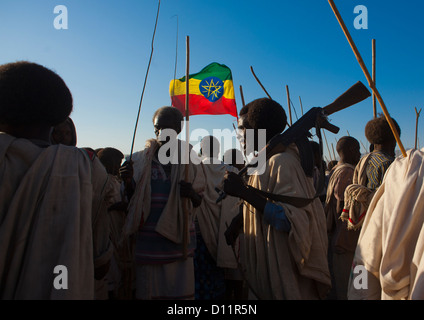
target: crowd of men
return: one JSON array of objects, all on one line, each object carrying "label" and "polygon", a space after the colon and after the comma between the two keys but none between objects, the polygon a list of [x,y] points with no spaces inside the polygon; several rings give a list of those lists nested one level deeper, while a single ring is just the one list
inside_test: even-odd
[{"label": "crowd of men", "polygon": [[[183,116],[177,108],[159,107],[152,118],[156,138],[146,141],[145,148],[126,159],[121,151],[111,147],[96,149],[77,147],[77,129],[70,117],[73,107],[72,95],[63,79],[45,66],[23,61],[0,65],[0,299],[79,299],[204,300],[245,299],[277,300],[324,299],[423,299],[424,239],[421,233],[424,221],[421,193],[423,176],[423,152],[409,149],[407,157],[395,157],[396,140],[385,116],[370,119],[365,128],[365,134],[372,148],[362,157],[359,142],[352,136],[339,138],[336,149],[340,159],[329,168],[322,158],[322,146],[311,140],[310,156],[316,168],[311,176],[302,166],[299,151],[295,144],[268,153],[265,162],[258,164],[257,173],[240,174],[245,162],[239,150],[229,150],[219,159],[220,142],[213,136],[203,137],[199,154],[176,137],[181,131]],[[270,99],[262,98],[250,102],[240,110],[238,124],[242,149],[259,152],[258,135],[265,129],[267,142],[285,131],[287,117],[282,105]],[[189,150],[190,158],[198,157],[200,162],[182,161],[183,153],[172,154],[173,150]],[[163,139],[167,129],[176,133]],[[66,273],[57,272],[58,265],[65,269]],[[254,139],[247,139],[249,129]],[[318,181],[325,181],[323,191]],[[172,148],[161,148],[170,144],[177,146]],[[399,135],[401,130],[393,118]]]}]

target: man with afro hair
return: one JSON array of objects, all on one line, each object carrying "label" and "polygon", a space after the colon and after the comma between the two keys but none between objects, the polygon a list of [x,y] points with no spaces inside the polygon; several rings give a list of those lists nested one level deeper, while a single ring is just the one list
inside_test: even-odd
[{"label": "man with afro hair", "polygon": [[104,198],[103,187],[107,180],[107,173],[98,159],[88,155],[86,151],[72,146],[50,145],[51,128],[67,119],[73,108],[72,95],[62,78],[52,71],[38,64],[27,62],[17,62],[0,65],[0,182],[0,266],[0,299],[93,299],[99,297],[95,291],[104,280],[112,253],[109,237],[109,224]]},{"label": "man with afro hair", "polygon": [[[388,168],[395,158],[395,154],[396,140],[391,129],[389,124],[384,115],[378,115],[380,116],[371,120],[366,124],[365,131],[365,135],[367,139],[373,146],[373,150],[368,160],[366,172],[368,180],[367,187],[371,189],[376,189],[381,185],[384,175]],[[401,130],[397,122],[393,118],[392,120],[400,137]]]},{"label": "man with afro hair", "polygon": [[[312,178],[306,176],[302,168],[297,148],[293,143],[285,151],[272,155],[262,164],[258,163],[258,171],[248,176],[246,182],[238,175],[227,172],[223,190],[229,195],[240,198],[243,202],[243,210],[242,217],[235,218],[226,233],[228,242],[232,242],[236,236],[232,234],[237,231],[237,222],[242,220],[244,237],[244,258],[242,262],[251,291],[259,299],[324,299],[331,284],[327,260],[327,241],[325,213],[318,197],[303,207],[299,208],[287,203],[272,201],[259,192],[264,191],[277,195],[313,199],[316,193]],[[287,123],[287,117],[281,105],[275,101],[265,98],[255,100],[241,109],[238,125],[239,134],[242,139],[241,143],[245,152],[250,150],[259,151],[259,137],[262,129],[266,132],[266,142],[276,135],[282,133]],[[253,131],[254,141],[247,139],[249,130]]]}]

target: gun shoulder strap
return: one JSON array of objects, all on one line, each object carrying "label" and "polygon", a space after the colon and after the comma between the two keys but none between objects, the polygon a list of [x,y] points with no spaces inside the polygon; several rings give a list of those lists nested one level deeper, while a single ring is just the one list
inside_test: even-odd
[{"label": "gun shoulder strap", "polygon": [[312,198],[306,198],[287,196],[266,192],[252,187],[248,187],[254,189],[257,193],[266,198],[275,201],[280,202],[294,206],[297,208],[301,208],[305,207],[311,203],[317,198],[320,196],[317,194]]}]

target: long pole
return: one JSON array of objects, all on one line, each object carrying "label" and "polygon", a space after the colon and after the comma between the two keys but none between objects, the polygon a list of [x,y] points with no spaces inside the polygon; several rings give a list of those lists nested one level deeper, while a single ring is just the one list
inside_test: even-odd
[{"label": "long pole", "polygon": [[262,84],[261,82],[256,75],[254,71],[252,65],[250,68],[253,75],[256,80],[261,87],[262,88],[269,99],[273,99],[271,97],[265,88]]},{"label": "long pole", "polygon": [[421,111],[417,111],[417,108],[415,107],[416,116],[416,120],[415,137],[415,149],[417,149],[418,135],[418,123],[420,114],[422,109],[419,110]]},{"label": "long pole", "polygon": [[[190,50],[189,35],[186,38],[186,87],[185,106],[186,116],[185,114],[186,124],[186,153],[187,159],[186,157],[185,172],[185,181],[188,182],[189,158],[189,113],[190,115],[189,108],[189,76],[190,54]],[[184,213],[183,226],[183,258],[187,260],[188,254],[189,230],[188,231],[189,219],[188,198],[183,198],[183,209]]]},{"label": "long pole", "polygon": [[304,115],[303,108],[303,106],[302,101],[300,95],[299,98],[300,104],[302,116]]},{"label": "long pole", "polygon": [[131,163],[134,147],[136,134],[140,116],[142,103],[146,86],[148,76],[152,59],[153,55],[154,47],[154,41],[157,27],[160,8],[160,0],[159,0],[157,12],[152,40],[151,45],[151,51],[147,69],[144,81],[144,83],[140,100],[136,122],[134,130],[131,148],[129,160]]},{"label": "long pole", "polygon": [[333,0],[328,0],[329,3],[343,31],[351,47],[362,70],[368,82],[370,87],[375,95],[380,105],[392,131],[401,151],[403,156],[406,157],[407,155],[404,147],[402,143],[398,132],[382,98],[374,83],[370,74],[350,34]]},{"label": "long pole", "polygon": [[334,160],[338,160],[336,158],[335,150],[334,149],[334,145],[332,142],[331,146],[332,144],[332,148],[334,159]]},{"label": "long pole", "polygon": [[240,94],[242,102],[242,106],[244,107],[245,105],[245,101],[243,91],[242,85],[240,85]]},{"label": "long pole", "polygon": [[[372,39],[372,79],[375,86],[376,84],[376,40],[374,39]],[[377,118],[377,112],[376,97],[374,93],[374,91],[372,95],[373,107],[373,115],[374,119]]]},{"label": "long pole", "polygon": [[322,132],[324,136],[328,152],[330,158],[330,162],[331,160],[335,160],[336,159],[332,159],[332,157],[329,146],[327,140],[325,133],[325,130],[322,130]]},{"label": "long pole", "polygon": [[288,103],[288,107],[289,115],[290,125],[292,125],[292,114],[291,109],[290,96],[289,89],[288,85],[286,85],[287,99]]}]

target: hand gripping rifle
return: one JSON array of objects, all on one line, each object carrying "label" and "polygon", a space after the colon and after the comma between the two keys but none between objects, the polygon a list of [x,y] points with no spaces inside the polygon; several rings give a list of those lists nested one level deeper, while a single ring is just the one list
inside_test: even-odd
[{"label": "hand gripping rifle", "polygon": [[[273,137],[268,143],[259,153],[257,157],[265,152],[267,160],[274,155],[285,151],[290,144],[295,143],[300,153],[301,164],[304,171],[308,177],[312,177],[314,165],[313,158],[313,151],[308,139],[312,137],[310,130],[315,127],[318,138],[319,138],[322,152],[321,132],[320,129],[325,129],[335,134],[339,132],[338,127],[329,123],[327,117],[332,114],[339,111],[356,104],[371,96],[371,94],[360,80],[350,88],[333,102],[325,107],[315,107],[311,109],[288,129],[282,133]],[[305,205],[302,198],[298,198],[279,196],[278,201],[282,201],[300,207]],[[251,163],[246,165],[239,173],[240,176],[246,175],[248,169],[257,165],[257,161],[251,161]],[[217,189],[219,196],[217,203],[221,201],[227,195],[222,191]],[[268,198],[275,198],[266,193],[262,194]]]}]

